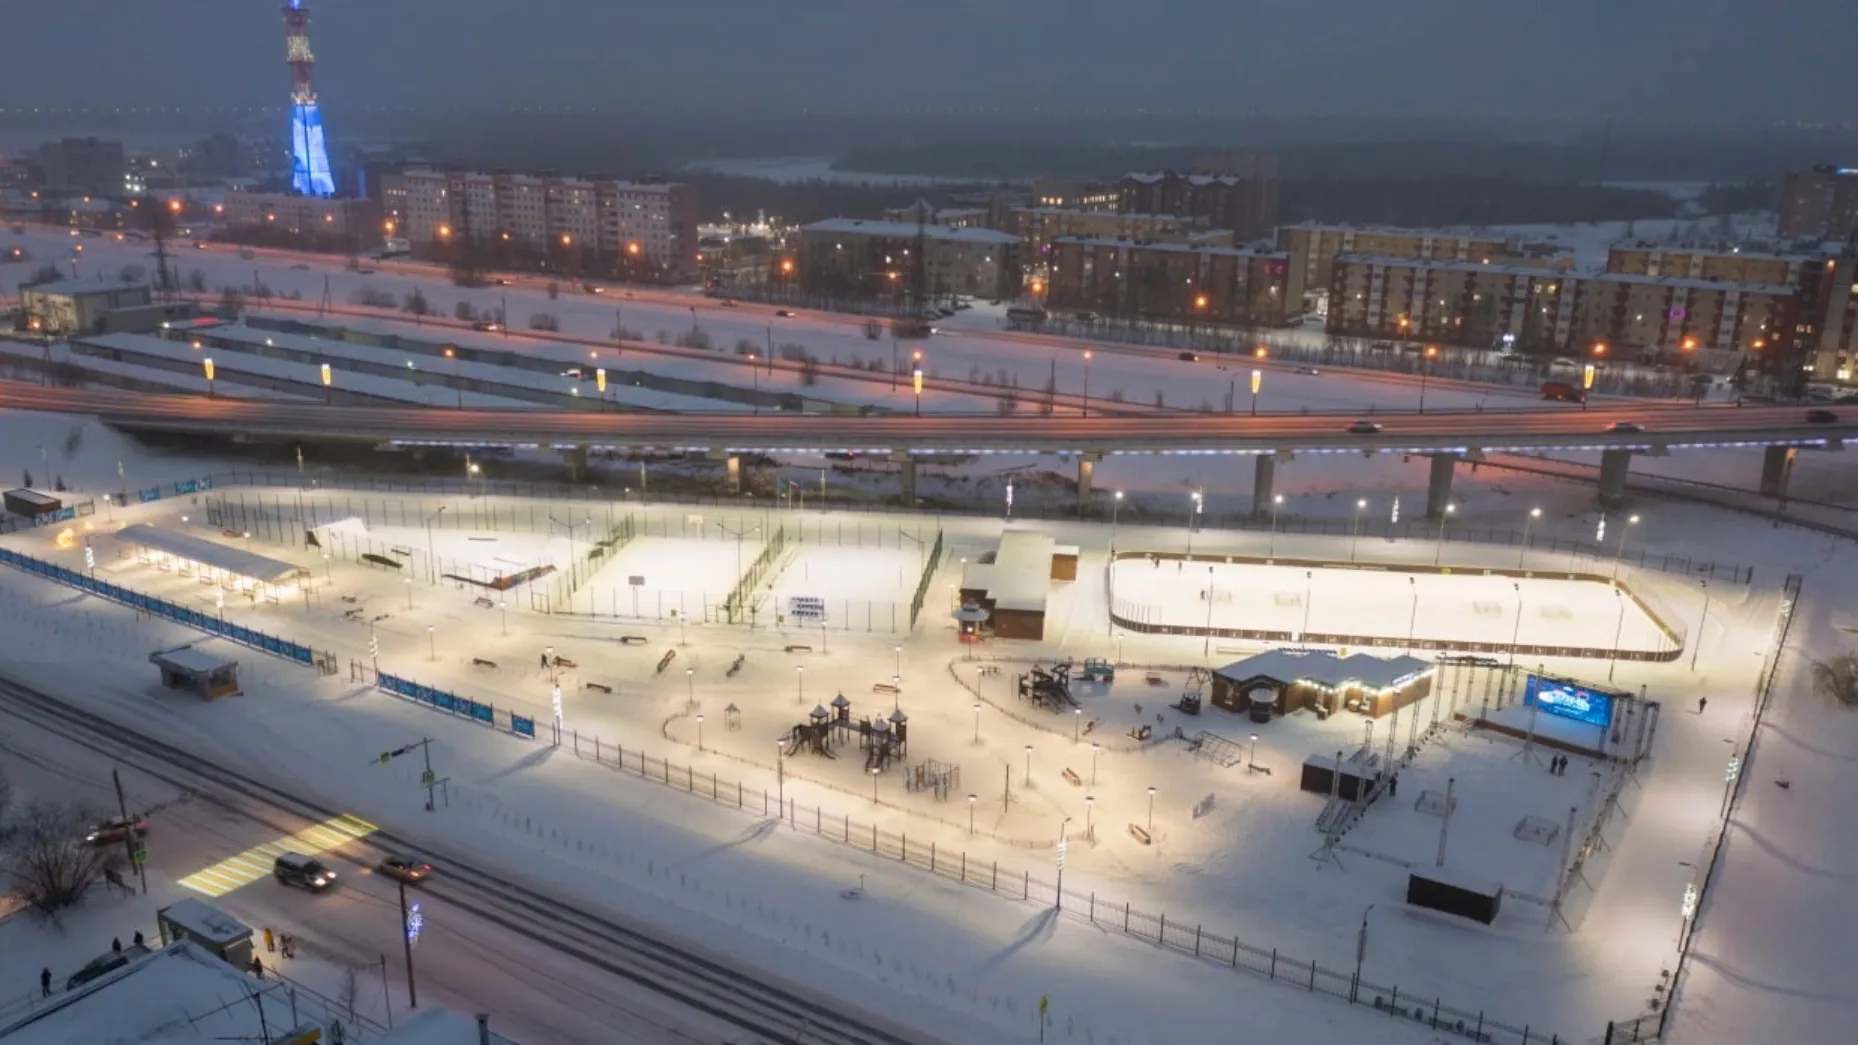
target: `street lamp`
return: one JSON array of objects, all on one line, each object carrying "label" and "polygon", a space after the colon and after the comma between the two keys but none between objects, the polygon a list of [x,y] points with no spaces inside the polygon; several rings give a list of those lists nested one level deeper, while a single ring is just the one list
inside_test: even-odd
[{"label": "street lamp", "polygon": [[686,671],[687,681],[687,705],[694,706],[694,669],[687,667]]},{"label": "street lamp", "polygon": [[428,536],[428,562],[431,575],[432,583],[436,585],[437,577],[437,567],[433,533],[433,520],[443,514],[449,506],[442,505],[437,511],[425,519],[425,526]]},{"label": "street lamp", "polygon": [[982,707],[982,702],[976,701],[972,705],[975,716],[974,743],[979,746],[980,740],[980,722]]},{"label": "street lamp", "polygon": [[783,820],[785,816],[784,783],[784,763],[786,738],[780,738],[776,740],[777,746],[777,799]]},{"label": "street lamp", "polygon": [[1082,711],[1081,707],[1074,707],[1074,743],[1081,740],[1081,717]]},{"label": "street lamp", "polygon": [[1368,501],[1364,498],[1356,502],[1353,524],[1350,561],[1356,561],[1361,515],[1367,506]]},{"label": "street lamp", "polygon": [[1256,770],[1255,756],[1258,734],[1254,732],[1250,734],[1250,752],[1248,758],[1248,772]]},{"label": "street lamp", "polygon": [[1362,967],[1365,957],[1368,935],[1368,917],[1375,905],[1371,903],[1364,911],[1358,937],[1355,973],[1351,988],[1351,1003],[1359,989]]},{"label": "street lamp", "polygon": [[1539,507],[1532,507],[1526,517],[1522,545],[1519,555],[1518,569],[1522,569],[1525,563],[1526,553],[1529,547],[1530,532],[1533,522],[1541,517],[1542,511]]},{"label": "street lamp", "polygon": [[1113,502],[1111,547],[1113,552],[1115,544],[1119,515],[1120,506],[1124,498],[1124,493],[1121,489],[1114,492]]},{"label": "street lamp", "polygon": [[503,635],[507,637],[507,600],[499,599],[498,606],[501,616],[501,630]]},{"label": "street lamp", "polygon": [[804,702],[803,691],[804,665],[796,665],[796,704],[803,707]]},{"label": "street lamp", "polygon": [[1089,349],[1083,353],[1084,365],[1082,416],[1087,418],[1089,407],[1089,386],[1090,364],[1094,354]]},{"label": "street lamp", "polygon": [[1086,812],[1086,839],[1094,844],[1094,829],[1093,820],[1094,796],[1085,796]]},{"label": "street lamp", "polygon": [[1623,622],[1625,611],[1625,603],[1622,592],[1617,586],[1613,589],[1619,609],[1616,627],[1616,631],[1610,658],[1608,680],[1613,680],[1619,654],[1621,641],[1623,633]]},{"label": "street lamp", "polygon": [[702,729],[705,717],[703,714],[696,714],[695,719],[696,723],[698,744],[700,753],[705,750],[704,745]]},{"label": "street lamp", "polygon": [[1275,535],[1279,508],[1283,502],[1283,496],[1274,494],[1272,499],[1271,524],[1268,552],[1268,558],[1274,558],[1275,542]]},{"label": "street lamp", "polygon": [[969,805],[970,818],[970,836],[972,837],[975,832],[975,806],[977,799],[977,795],[973,793],[969,793],[967,797]]},{"label": "street lamp", "polygon": [[1431,367],[1431,361],[1437,357],[1438,353],[1437,347],[1428,345],[1425,349],[1421,364],[1421,371],[1422,379],[1420,389],[1418,413],[1425,413],[1425,399],[1427,384]]},{"label": "street lamp", "polygon": [[430,624],[427,627],[429,642],[429,661],[436,661],[436,641],[435,626]]},{"label": "street lamp", "polygon": [[870,773],[872,781],[872,799],[875,806],[878,802],[878,785],[877,780],[881,769],[875,766],[870,769]]},{"label": "street lamp", "polygon": [[1701,582],[1704,602],[1696,636],[1692,641],[1693,653],[1691,668],[1694,673],[1697,663],[1697,657],[1701,645],[1704,627],[1707,622],[1710,603],[1707,578],[1703,578]]},{"label": "street lamp", "polygon": [[413,609],[412,586],[412,579],[410,575],[403,576],[403,581],[406,587],[407,599],[407,607],[409,611]]},{"label": "street lamp", "polygon": [[1091,784],[1094,787],[1097,781],[1097,771],[1098,759],[1101,749],[1100,743],[1093,742],[1092,749],[1092,761]]},{"label": "street lamp", "polygon": [[1203,494],[1201,490],[1196,490],[1191,493],[1192,506],[1190,512],[1187,545],[1187,555],[1191,559],[1193,536],[1196,531],[1203,506]]},{"label": "street lamp", "polygon": [[1147,829],[1152,835],[1153,827],[1154,802],[1157,789],[1153,786],[1147,787],[1148,803]]},{"label": "street lamp", "polygon": [[1411,604],[1409,620],[1408,655],[1412,655],[1416,631],[1418,596],[1417,592],[1416,577],[1408,575]]},{"label": "street lamp", "polygon": [[1026,787],[1031,788],[1032,784],[1031,771],[1033,748],[1032,744],[1025,744],[1024,749],[1026,764],[1025,770],[1026,776]]},{"label": "street lamp", "polygon": [[1621,564],[1623,560],[1623,549],[1630,526],[1638,523],[1640,518],[1636,513],[1628,517],[1626,521],[1628,525],[1620,527],[1619,539],[1616,551],[1615,565],[1612,574],[1612,582],[1616,587]]},{"label": "street lamp", "polygon": [[1440,564],[1442,557],[1442,546],[1447,523],[1450,518],[1455,512],[1455,504],[1448,503],[1441,513],[1439,531],[1435,549],[1435,566]]}]

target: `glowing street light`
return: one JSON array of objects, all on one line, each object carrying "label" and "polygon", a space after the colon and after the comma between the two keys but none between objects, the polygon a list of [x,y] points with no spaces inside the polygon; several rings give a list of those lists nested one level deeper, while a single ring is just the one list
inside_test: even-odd
[{"label": "glowing street light", "polygon": [[1455,504],[1449,502],[1441,513],[1438,538],[1435,547],[1435,566],[1440,564],[1442,557],[1442,547],[1447,523],[1456,510]]},{"label": "glowing street light", "polygon": [[1535,520],[1540,518],[1542,514],[1542,509],[1538,507],[1532,507],[1526,517],[1522,543],[1519,553],[1518,569],[1523,568],[1530,539],[1530,530]]},{"label": "glowing street light", "polygon": [[1355,507],[1351,545],[1350,561],[1355,562],[1357,558],[1357,551],[1361,516],[1368,504],[1367,499],[1357,499]]}]

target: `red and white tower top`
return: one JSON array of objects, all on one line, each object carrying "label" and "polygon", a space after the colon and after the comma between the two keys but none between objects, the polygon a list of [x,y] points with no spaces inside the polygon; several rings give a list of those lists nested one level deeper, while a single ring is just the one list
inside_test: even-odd
[{"label": "red and white tower top", "polygon": [[287,61],[292,73],[292,102],[299,105],[314,103],[315,97],[312,82],[314,59],[309,43],[308,32],[309,13],[300,0],[290,0],[282,10],[287,32]]}]

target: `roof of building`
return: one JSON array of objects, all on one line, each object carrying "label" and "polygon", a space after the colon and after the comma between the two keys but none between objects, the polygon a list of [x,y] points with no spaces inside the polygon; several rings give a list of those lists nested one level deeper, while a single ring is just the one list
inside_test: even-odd
[{"label": "roof of building", "polygon": [[993,563],[970,563],[963,572],[962,589],[984,591],[996,610],[1043,612],[1050,592],[1052,558],[1059,550],[1051,536],[1034,531],[1015,530],[1004,533]]},{"label": "roof of building", "polygon": [[1215,184],[1228,185],[1243,184],[1247,179],[1242,176],[1230,174],[1198,174],[1163,171],[1161,172],[1133,172],[1123,176],[1123,180],[1130,180],[1148,184],[1160,182],[1170,178],[1180,179],[1192,185],[1199,186]]},{"label": "roof of building", "polygon": [[163,552],[188,561],[222,570],[234,576],[273,584],[303,571],[303,567],[184,533],[165,530],[146,524],[130,524],[112,535],[118,540],[140,547]]},{"label": "roof of building", "polygon": [[1695,289],[1719,290],[1732,288],[1746,293],[1792,296],[1796,288],[1782,284],[1728,282],[1665,276],[1651,276],[1616,273],[1576,273],[1563,270],[1522,265],[1495,264],[1441,259],[1420,259],[1367,254],[1350,253],[1337,255],[1334,261],[1339,264],[1371,264],[1399,268],[1430,269],[1465,272],[1491,272],[1561,281],[1585,281],[1601,283],[1624,283]]},{"label": "roof of building", "polygon": [[139,290],[145,293],[149,291],[148,285],[141,283],[125,283],[118,279],[91,276],[61,280],[23,287],[24,291],[45,294],[80,296],[88,294],[118,291],[132,291]]},{"label": "roof of building", "polygon": [[[917,235],[919,227],[916,223],[844,218],[833,218],[802,226],[802,233],[837,234],[899,238],[910,238]],[[981,228],[951,228],[926,223],[921,228],[922,234],[928,239],[949,240],[991,245],[1019,244],[1020,238],[1007,232]]]},{"label": "roof of building", "polygon": [[10,1045],[67,1045],[74,1042],[135,1042],[139,1045],[205,1045],[227,1041],[260,1040],[266,1023],[255,1004],[232,1003],[263,994],[273,1017],[291,1010],[284,984],[254,979],[192,942],[180,941],[70,991],[54,994],[50,1002],[0,1023],[0,1041]]},{"label": "roof of building", "polygon": [[1374,224],[1332,223],[1312,220],[1285,224],[1278,227],[1323,232],[1350,233],[1364,233],[1450,240],[1460,240],[1505,243],[1512,241],[1516,237],[1503,235],[1457,231],[1448,231]]},{"label": "roof of building", "polygon": [[1013,213],[1082,217],[1100,220],[1124,220],[1155,223],[1170,222],[1185,224],[1206,224],[1206,219],[1167,214],[1084,210],[1086,209],[1043,206],[1010,207]]},{"label": "roof of building", "polygon": [[234,659],[223,657],[189,646],[159,651],[150,655],[150,662],[194,675],[207,675],[236,663]]},{"label": "roof of building", "polygon": [[1687,257],[1692,256],[1798,263],[1825,261],[1827,257],[1827,252],[1792,252],[1786,253],[1758,251],[1703,249],[1675,247],[1642,241],[1630,242],[1621,240],[1609,245],[1609,252],[1620,251],[1658,254],[1663,257]]},{"label": "roof of building", "polygon": [[1052,243],[1076,243],[1082,245],[1135,247],[1143,249],[1201,254],[1213,256],[1225,256],[1255,258],[1269,258],[1289,261],[1289,252],[1263,247],[1242,247],[1206,246],[1189,243],[1153,241],[1132,237],[1066,235],[1054,238]]},{"label": "roof of building", "polygon": [[1408,656],[1386,658],[1360,653],[1343,658],[1322,650],[1277,649],[1255,655],[1214,670],[1214,675],[1237,683],[1263,676],[1282,683],[1311,682],[1334,689],[1353,684],[1374,688],[1392,687],[1433,669],[1431,662]]}]

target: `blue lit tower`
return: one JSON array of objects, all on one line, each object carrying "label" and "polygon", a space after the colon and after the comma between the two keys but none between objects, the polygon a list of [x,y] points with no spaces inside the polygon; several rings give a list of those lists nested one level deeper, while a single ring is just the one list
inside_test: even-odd
[{"label": "blue lit tower", "polygon": [[321,115],[312,85],[313,56],[309,44],[307,29],[309,17],[302,0],[288,0],[283,12],[287,33],[287,61],[292,73],[291,142],[292,162],[292,189],[299,194],[322,197],[334,196],[335,187],[325,143]]}]

